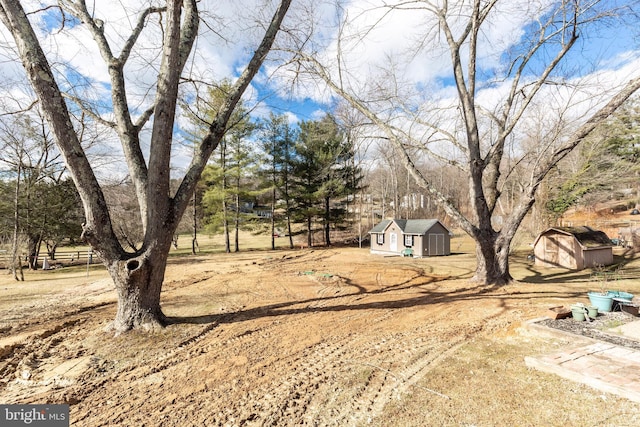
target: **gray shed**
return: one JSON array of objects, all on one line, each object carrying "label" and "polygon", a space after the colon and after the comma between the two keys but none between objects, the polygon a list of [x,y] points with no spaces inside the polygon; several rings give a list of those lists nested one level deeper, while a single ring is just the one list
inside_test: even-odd
[{"label": "gray shed", "polygon": [[580,270],[598,265],[608,265],[613,264],[613,248],[611,240],[604,232],[585,226],[576,227],[553,227],[541,233],[536,239],[534,243],[535,265],[549,267],[562,267],[576,270]]},{"label": "gray shed", "polygon": [[393,219],[388,219],[380,222],[369,233],[371,237],[371,247],[370,252],[374,254],[408,256],[416,257],[446,255],[450,255],[450,232],[438,219],[411,219],[407,220]]}]

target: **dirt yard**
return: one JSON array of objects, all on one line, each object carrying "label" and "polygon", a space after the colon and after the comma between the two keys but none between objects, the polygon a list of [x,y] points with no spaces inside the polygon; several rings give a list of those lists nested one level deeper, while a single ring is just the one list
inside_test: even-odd
[{"label": "dirt yard", "polygon": [[[576,343],[537,336],[523,328],[523,322],[544,315],[549,306],[587,302],[588,272],[570,273],[563,270],[537,270],[522,257],[513,261],[513,274],[519,282],[509,287],[490,289],[477,287],[469,281],[475,263],[469,252],[446,257],[419,259],[379,257],[356,247],[284,251],[257,251],[172,258],[163,292],[163,310],[175,323],[156,334],[129,333],[115,338],[103,330],[116,313],[115,294],[107,275],[98,267],[88,273],[81,267],[27,273],[26,283],[13,282],[8,274],[0,278],[0,403],[70,403],[73,426],[367,426],[640,426],[640,404],[525,367],[524,357],[556,350]],[[616,285],[640,295],[637,277]]]}]

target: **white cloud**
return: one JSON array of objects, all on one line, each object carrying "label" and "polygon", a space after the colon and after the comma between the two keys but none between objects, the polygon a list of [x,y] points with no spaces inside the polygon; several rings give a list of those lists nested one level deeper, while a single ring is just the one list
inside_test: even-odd
[{"label": "white cloud", "polygon": [[[335,80],[340,82],[354,93],[362,93],[374,82],[389,80],[389,74],[400,83],[414,87],[418,85],[427,86],[442,85],[441,80],[451,78],[451,59],[446,40],[436,16],[430,8],[430,2],[411,2],[404,6],[392,7],[395,3],[378,0],[353,0],[342,4],[342,9],[330,10],[326,7],[314,9],[315,15],[293,15],[300,20],[312,20],[317,33],[307,45],[309,53],[324,64]],[[491,70],[500,66],[501,55],[524,36],[526,25],[545,11],[551,1],[514,0],[506,2],[499,2],[492,11],[480,34],[478,63],[480,69]],[[311,83],[291,70],[280,70],[279,76],[284,86],[295,78],[298,82],[297,91],[293,95],[300,99],[308,98],[321,102],[326,102],[326,88],[315,80]],[[469,13],[467,2],[461,2],[462,7],[454,2],[449,7],[463,16]],[[455,37],[459,36],[463,22],[452,18],[448,21]],[[460,51],[464,62],[467,54],[464,46]],[[338,76],[338,64],[342,73]],[[297,26],[305,25],[302,21]]]},{"label": "white cloud", "polygon": [[[284,25],[298,35],[311,26],[317,31],[308,43],[311,53],[325,64],[337,79],[337,57],[343,69],[342,82],[357,96],[376,93],[382,98],[386,89],[397,89],[418,109],[438,108],[439,122],[447,121],[449,112],[457,104],[455,88],[451,84],[450,55],[434,15],[425,9],[389,10],[382,0],[356,0],[343,2],[339,10],[332,1],[300,0],[294,2]],[[247,61],[265,27],[257,22],[271,15],[275,2],[266,0],[244,0],[229,2],[199,1],[204,20],[188,69],[198,78],[207,81],[234,78]],[[295,68],[278,68],[282,62],[270,62],[256,80],[244,99],[251,103],[257,101],[268,91],[279,99],[259,104],[254,111],[257,116],[267,117],[273,104],[289,116],[291,124],[301,119],[317,118],[326,112],[316,106],[302,114],[300,110],[287,110],[287,102],[330,104],[335,96],[321,81],[295,74]],[[513,45],[524,38],[529,25],[546,10],[551,0],[511,0],[499,3],[483,27],[479,43],[479,68],[487,78],[493,78],[500,70],[504,56]],[[90,81],[93,99],[110,103],[108,70],[88,32],[81,25],[50,33],[51,26],[42,13],[31,15],[42,32],[41,37],[53,63],[67,64]],[[130,106],[142,110],[152,105],[158,66],[161,31],[156,18],[152,17],[148,21],[126,70]],[[104,21],[105,32],[115,54],[119,53],[137,21],[141,1],[122,0],[118,2],[90,2],[96,16]],[[608,70],[599,72],[597,82],[610,87],[617,76],[634,73],[639,52],[628,51],[613,57],[601,56],[599,66]],[[505,81],[478,88],[477,102],[492,111],[503,100],[511,82]],[[5,79],[24,78],[18,66],[5,59],[11,54],[5,51],[0,71]],[[42,6],[43,1],[22,1],[32,10]],[[576,108],[586,108],[591,95],[585,94]],[[4,27],[0,25],[0,35],[7,43],[10,39]],[[449,21],[456,35],[462,28],[457,22]],[[280,47],[289,40],[284,33],[278,40]],[[148,0],[147,5],[161,5],[161,0]],[[275,52],[273,57],[288,57],[285,52]],[[342,28],[338,24],[341,18],[349,18]],[[19,88],[13,87],[14,96],[21,97]],[[556,92],[555,99],[561,101],[563,94]],[[45,4],[56,5],[57,0],[48,0]],[[430,3],[410,2],[412,6]],[[182,151],[176,160],[189,153]],[[387,104],[389,114],[396,112]]]}]

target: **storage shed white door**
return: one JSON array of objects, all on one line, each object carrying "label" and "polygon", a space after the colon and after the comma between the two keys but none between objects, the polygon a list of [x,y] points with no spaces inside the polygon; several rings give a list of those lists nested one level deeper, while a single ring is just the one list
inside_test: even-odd
[{"label": "storage shed white door", "polygon": [[390,251],[393,252],[397,252],[398,250],[398,237],[397,233],[390,233]]}]

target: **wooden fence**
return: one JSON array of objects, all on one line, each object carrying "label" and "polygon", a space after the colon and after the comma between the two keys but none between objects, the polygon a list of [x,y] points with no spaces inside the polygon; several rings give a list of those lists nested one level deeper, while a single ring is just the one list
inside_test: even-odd
[{"label": "wooden fence", "polygon": [[[50,268],[55,268],[56,266],[60,266],[74,264],[95,264],[100,262],[96,254],[89,250],[66,251],[62,250],[55,253],[55,259],[51,259],[46,251],[40,252],[37,262],[38,268],[42,268],[46,265]],[[5,269],[9,268],[10,261],[9,257],[10,257],[9,251],[5,250],[0,250],[0,269]],[[28,260],[28,255],[24,252],[20,258],[25,265]]]}]

